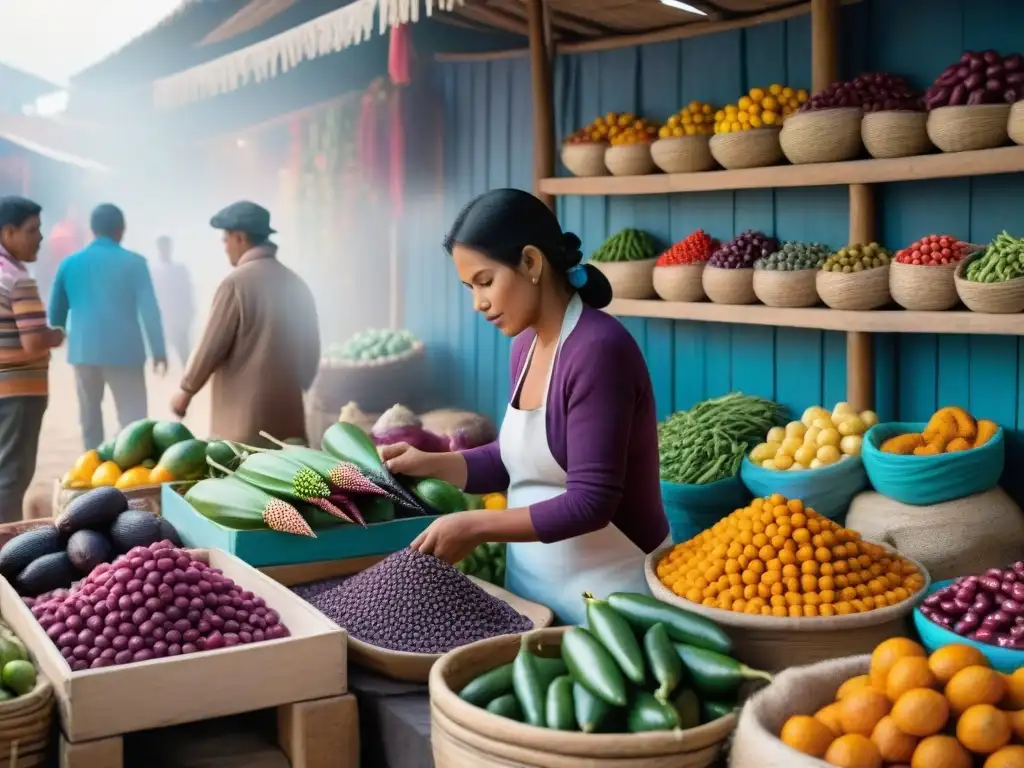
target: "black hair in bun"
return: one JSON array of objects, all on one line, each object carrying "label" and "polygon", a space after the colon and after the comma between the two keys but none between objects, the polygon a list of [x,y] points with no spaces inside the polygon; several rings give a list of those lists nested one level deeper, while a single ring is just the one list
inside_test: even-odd
[{"label": "black hair in bun", "polygon": [[444,248],[450,255],[455,244],[463,244],[511,267],[518,267],[525,246],[533,246],[540,250],[553,268],[564,274],[585,303],[595,308],[603,308],[610,303],[612,296],[610,283],[598,269],[590,265],[579,266],[583,257],[580,238],[571,232],[563,232],[555,214],[541,201],[530,193],[515,189],[499,189],[484,193],[465,206],[456,218],[444,242]]}]

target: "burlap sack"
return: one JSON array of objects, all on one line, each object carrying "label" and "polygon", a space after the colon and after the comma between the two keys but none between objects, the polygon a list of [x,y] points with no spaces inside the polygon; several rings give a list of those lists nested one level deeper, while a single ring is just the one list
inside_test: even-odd
[{"label": "burlap sack", "polygon": [[773,683],[751,698],[744,707],[734,737],[730,754],[729,768],[830,768],[824,761],[801,754],[782,743],[778,737],[783,725],[791,715],[810,715],[834,701],[839,686],[850,678],[867,673],[870,657],[865,655],[817,663],[809,666],[791,668],[775,676]]},{"label": "burlap sack", "polygon": [[865,539],[886,543],[925,566],[934,582],[982,572],[989,568],[1003,567],[1019,558],[1024,548],[1024,511],[998,486],[985,492],[938,504],[923,506],[907,505],[872,491],[859,494],[852,501],[846,521],[847,528],[860,532]]}]

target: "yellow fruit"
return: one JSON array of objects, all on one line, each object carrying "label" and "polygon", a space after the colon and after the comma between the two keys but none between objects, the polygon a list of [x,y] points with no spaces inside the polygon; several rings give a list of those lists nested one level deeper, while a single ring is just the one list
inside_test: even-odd
[{"label": "yellow fruit", "polygon": [[816,457],[817,452],[813,445],[804,444],[793,453],[794,460],[799,463],[805,465],[809,465]]},{"label": "yellow fruit", "polygon": [[870,687],[866,687],[855,691],[842,700],[839,713],[840,721],[845,734],[859,734],[866,737],[870,735],[879,721],[889,713],[891,704],[884,694]]},{"label": "yellow fruit", "polygon": [[823,445],[817,450],[816,457],[821,464],[826,466],[835,463],[842,457],[839,449],[836,445]]},{"label": "yellow fruit", "polygon": [[878,423],[878,417],[875,412],[868,410],[860,413],[859,415],[861,420],[868,429],[874,426]]},{"label": "yellow fruit", "polygon": [[883,764],[881,755],[876,745],[867,737],[857,734],[846,734],[832,742],[824,757],[825,762],[837,768],[880,768]]},{"label": "yellow fruit", "polygon": [[[929,667],[939,684],[944,685],[959,671],[969,666],[987,666],[987,660],[980,650],[972,646],[961,644],[951,644],[936,650],[929,658]],[[1024,675],[1021,675],[1022,684],[1024,684]]]},{"label": "yellow fruit", "polygon": [[983,768],[1024,768],[1024,746],[1013,745],[1005,747],[990,755],[984,764]]},{"label": "yellow fruit", "polygon": [[853,693],[864,688],[871,688],[871,683],[870,676],[866,674],[851,678],[844,682],[837,691],[835,700],[840,701],[846,698]]},{"label": "yellow fruit", "polygon": [[1015,711],[1024,709],[1024,667],[1020,667],[1012,675],[1004,675],[1004,681],[1007,687],[1007,690],[1001,705],[1003,709]]},{"label": "yellow fruit", "polygon": [[820,406],[809,406],[803,413],[800,420],[806,427],[811,427],[815,419],[820,418],[824,416],[828,416],[830,413]]},{"label": "yellow fruit", "polygon": [[780,739],[790,747],[806,755],[819,758],[823,757],[834,739],[833,734],[827,725],[813,717],[807,716],[793,716],[788,719],[781,730]]},{"label": "yellow fruit", "polygon": [[919,740],[899,730],[891,716],[885,716],[876,726],[871,735],[871,740],[878,748],[884,763],[909,763]]},{"label": "yellow fruit", "polygon": [[779,443],[767,442],[759,444],[751,451],[750,456],[751,461],[756,462],[762,462],[768,459],[774,458],[779,449]]},{"label": "yellow fruit", "polygon": [[837,425],[837,430],[841,436],[858,436],[863,434],[866,430],[865,426],[857,415],[850,415],[841,419]]},{"label": "yellow fruit", "polygon": [[488,510],[503,510],[507,508],[507,501],[505,495],[498,493],[492,493],[483,497],[484,504],[484,508]]},{"label": "yellow fruit", "polygon": [[127,470],[118,477],[114,485],[118,488],[124,489],[136,487],[149,484],[151,472],[147,468],[140,466],[136,466]]},{"label": "yellow fruit", "polygon": [[85,482],[90,480],[92,476],[102,463],[101,455],[95,450],[89,450],[79,456],[71,470],[72,480],[76,480]]},{"label": "yellow fruit", "polygon": [[775,469],[782,470],[789,470],[795,463],[792,456],[784,453],[778,453],[775,457],[772,461],[773,461]]},{"label": "yellow fruit", "polygon": [[938,733],[944,728],[949,719],[949,706],[945,698],[939,692],[925,688],[908,691],[900,697],[892,708],[891,715],[895,725],[902,733],[921,738],[928,737]]},{"label": "yellow fruit", "polygon": [[907,657],[927,657],[926,650],[919,644],[906,638],[897,637],[881,642],[872,653],[870,664],[870,677],[873,687],[879,691],[885,691],[889,672],[898,660]]},{"label": "yellow fruit", "polygon": [[945,689],[945,695],[953,712],[959,714],[976,705],[983,704],[997,705],[1006,693],[1007,687],[1004,679],[999,673],[985,666],[975,665],[960,670],[948,682]]},{"label": "yellow fruit", "polygon": [[827,726],[835,738],[843,735],[842,725],[840,719],[840,703],[836,702],[820,709],[813,717]]},{"label": "yellow fruit", "polygon": [[904,657],[896,661],[888,673],[886,687],[886,693],[890,700],[894,703],[905,693],[916,688],[933,688],[937,686],[937,681],[930,669],[927,657]]},{"label": "yellow fruit", "polygon": [[[817,445],[820,447],[828,445],[835,446],[839,445],[841,437],[837,429],[831,426],[820,426],[820,431],[817,438]],[[819,427],[819,420],[816,420],[815,425]]]},{"label": "yellow fruit", "polygon": [[862,453],[863,438],[859,435],[847,435],[840,440],[840,451],[846,455],[858,456]]},{"label": "yellow fruit", "polygon": [[766,438],[766,442],[773,443],[777,443],[781,444],[789,435],[787,429],[780,427],[773,427],[768,432]]},{"label": "yellow fruit", "polygon": [[803,441],[801,437],[797,436],[791,436],[783,440],[780,446],[779,453],[789,456],[794,456],[797,450],[802,447]]},{"label": "yellow fruit", "polygon": [[971,757],[954,737],[936,735],[923,740],[915,750],[911,763],[911,768],[971,768],[973,762]]},{"label": "yellow fruit", "polygon": [[804,443],[813,446],[817,449],[817,439],[822,430],[818,427],[812,426],[806,430],[804,437]]},{"label": "yellow fruit", "polygon": [[981,704],[970,707],[962,714],[957,723],[956,732],[957,738],[962,745],[972,752],[979,754],[992,754],[1009,743],[1013,736],[1008,715],[989,704]]},{"label": "yellow fruit", "polygon": [[808,428],[800,421],[792,421],[787,424],[784,430],[786,437],[802,439]]},{"label": "yellow fruit", "polygon": [[160,465],[156,465],[149,473],[148,483],[155,485],[172,482],[176,479],[173,476],[166,468]]},{"label": "yellow fruit", "polygon": [[95,471],[90,479],[91,486],[114,486],[121,474],[121,469],[114,461],[108,461],[100,464]]}]

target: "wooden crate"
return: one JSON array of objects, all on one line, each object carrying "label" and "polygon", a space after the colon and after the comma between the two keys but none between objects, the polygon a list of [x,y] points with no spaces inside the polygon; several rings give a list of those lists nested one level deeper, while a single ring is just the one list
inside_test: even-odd
[{"label": "wooden crate", "polygon": [[[41,669],[55,686],[64,738],[75,745],[114,736],[118,744],[123,734],[312,700],[339,697],[347,692],[347,633],[284,587],[228,553],[212,550],[193,553],[246,589],[265,599],[293,634],[285,639],[74,673],[23,602],[6,580],[0,579],[0,612],[34,655]],[[83,763],[99,768],[106,765],[100,758],[111,749],[96,743],[95,763]]]}]

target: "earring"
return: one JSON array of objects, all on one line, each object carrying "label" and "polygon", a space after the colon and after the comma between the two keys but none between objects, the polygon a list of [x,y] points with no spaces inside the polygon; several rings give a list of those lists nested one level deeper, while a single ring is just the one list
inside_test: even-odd
[{"label": "earring", "polygon": [[534,277],[532,280],[532,282],[535,286],[536,285],[539,283],[539,279],[538,277]]}]

